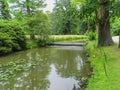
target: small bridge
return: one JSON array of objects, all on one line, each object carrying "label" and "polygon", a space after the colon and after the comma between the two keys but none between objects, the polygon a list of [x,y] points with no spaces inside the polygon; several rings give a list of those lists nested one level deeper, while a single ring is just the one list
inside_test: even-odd
[{"label": "small bridge", "polygon": [[52,42],[54,43],[50,43],[47,45],[54,46],[83,46],[87,44],[87,42],[73,43],[75,42]]}]

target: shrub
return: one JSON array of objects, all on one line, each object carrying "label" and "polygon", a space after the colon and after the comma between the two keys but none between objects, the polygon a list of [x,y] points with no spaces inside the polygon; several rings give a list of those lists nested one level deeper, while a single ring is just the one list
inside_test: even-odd
[{"label": "shrub", "polygon": [[88,35],[88,39],[91,40],[89,41],[96,40],[96,33],[94,32],[89,32]]},{"label": "shrub", "polygon": [[[24,32],[19,24],[12,21],[12,23],[10,27],[11,27],[11,30],[8,31],[11,32],[10,34],[12,37],[12,41],[13,39],[14,45],[13,50],[16,51],[26,49],[26,38]],[[13,32],[14,33],[12,33],[12,32]]]},{"label": "shrub", "polygon": [[38,47],[38,46],[36,42],[37,41],[28,41],[27,44],[27,49],[32,49]]},{"label": "shrub", "polygon": [[0,47],[0,55],[4,55],[11,52],[13,50],[11,48],[7,47]]},{"label": "shrub", "polygon": [[48,43],[49,39],[48,35],[45,33],[38,36],[40,37],[37,39],[37,45],[40,46],[44,46]]},{"label": "shrub", "polygon": [[17,21],[9,21],[3,20],[5,21],[0,20],[0,24],[1,22],[0,27],[0,54],[3,55],[1,54],[6,54],[13,51],[17,51],[21,50],[26,49],[26,39],[23,31],[20,25]]},{"label": "shrub", "polygon": [[0,55],[8,53],[12,51],[12,48],[13,42],[9,36],[8,34],[0,32]]}]

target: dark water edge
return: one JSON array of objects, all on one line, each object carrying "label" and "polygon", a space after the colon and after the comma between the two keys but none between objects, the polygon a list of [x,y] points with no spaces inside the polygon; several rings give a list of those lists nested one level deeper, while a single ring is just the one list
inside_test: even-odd
[{"label": "dark water edge", "polygon": [[81,80],[81,83],[80,86],[82,88],[77,90],[83,90],[87,87],[89,79],[94,75],[93,70],[93,68],[90,61],[88,59],[90,55],[88,54],[90,54],[88,49],[86,49],[84,48],[82,52],[82,54],[86,64],[89,66],[89,72],[88,70],[87,75],[85,79]]},{"label": "dark water edge", "polygon": [[[0,89],[1,90],[27,90],[25,87],[28,87],[28,90],[49,90],[54,90],[55,87],[54,87],[57,83],[58,82],[62,82],[57,85],[60,90],[83,90],[86,87],[87,83],[88,80],[91,75],[91,68],[90,63],[87,59],[88,55],[87,57],[86,51],[82,50],[84,49],[80,47],[50,47],[48,48],[42,48],[25,51],[20,52],[9,55],[5,57],[1,57],[0,59],[0,63],[1,65],[11,61],[14,62],[17,60],[25,60],[25,62],[29,64],[25,66],[31,65],[32,66],[33,62],[31,64],[31,60],[36,60],[34,63],[34,69],[33,66],[31,70],[31,67],[30,70],[26,71],[24,71],[24,70],[17,73],[15,77],[11,78],[8,80],[4,82],[0,82]],[[64,84],[63,84],[65,81],[68,85],[69,86],[65,89]],[[33,84],[29,83],[32,79],[32,82],[36,82],[37,86]],[[4,87],[6,89],[2,89],[3,87],[1,87],[4,83],[5,86]],[[39,84],[40,84],[39,82],[43,83],[41,87]],[[64,88],[61,89],[62,86],[64,87]],[[53,78],[58,77],[55,79]],[[36,75],[33,74],[36,73]],[[39,89],[37,88],[38,86],[39,88]],[[68,87],[70,89],[67,89]],[[57,82],[55,83],[52,82]],[[13,89],[16,88],[18,89]],[[41,69],[42,67],[42,71]],[[26,83],[24,83],[25,81]],[[61,87],[61,83],[62,85]],[[58,88],[57,90],[59,90]],[[55,80],[57,81],[54,81]],[[29,88],[30,87],[32,88]]]}]

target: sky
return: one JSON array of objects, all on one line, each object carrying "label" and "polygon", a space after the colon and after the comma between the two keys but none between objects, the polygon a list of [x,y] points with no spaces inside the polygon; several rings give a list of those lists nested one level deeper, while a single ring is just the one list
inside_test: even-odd
[{"label": "sky", "polygon": [[47,3],[47,5],[44,9],[44,11],[49,11],[47,10],[51,11],[52,11],[52,10],[54,7],[55,0],[45,0],[45,3]]}]

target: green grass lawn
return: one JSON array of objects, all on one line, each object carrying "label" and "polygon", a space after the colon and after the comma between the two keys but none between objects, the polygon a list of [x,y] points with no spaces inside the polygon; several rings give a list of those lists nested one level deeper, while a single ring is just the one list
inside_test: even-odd
[{"label": "green grass lawn", "polygon": [[[77,42],[84,41],[88,40],[88,37],[84,35],[49,35],[49,41],[52,42]],[[30,38],[30,35],[26,35],[26,37],[29,41]],[[39,38],[37,37],[39,36],[35,35],[36,38]]]},{"label": "green grass lawn", "polygon": [[[102,49],[98,48],[94,48],[93,46],[95,45],[91,45],[94,43],[89,43],[89,46],[88,44],[87,48],[91,48],[90,51],[90,56],[89,60],[90,60],[93,67],[93,70],[94,74],[90,79],[88,83],[87,88],[84,90],[120,90],[120,48],[119,50],[117,45],[116,45],[108,47],[100,48]],[[105,62],[104,52],[103,54],[104,51],[106,54],[106,58],[107,58]],[[106,66],[106,71],[108,76],[106,76],[105,72],[105,68]],[[106,65],[103,64],[106,62]]]},{"label": "green grass lawn", "polygon": [[87,36],[83,35],[50,35],[50,41],[53,42],[77,42],[84,41],[88,40]]},{"label": "green grass lawn", "polygon": [[[49,35],[49,39],[48,39],[47,43],[56,42],[83,42],[88,40],[88,37],[84,35]],[[30,49],[38,47],[37,42],[36,44],[36,40],[30,40],[30,35],[26,35],[27,41],[27,48]],[[36,39],[38,38],[38,35],[35,35]]]}]

